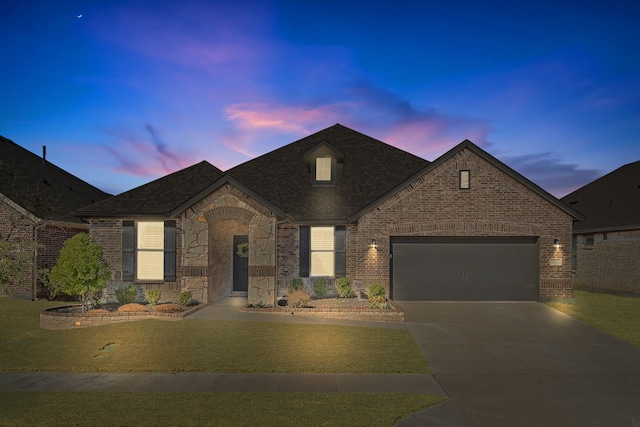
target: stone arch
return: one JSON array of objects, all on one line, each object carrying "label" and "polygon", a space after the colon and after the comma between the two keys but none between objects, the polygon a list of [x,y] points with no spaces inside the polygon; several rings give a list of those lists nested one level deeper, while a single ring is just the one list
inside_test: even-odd
[{"label": "stone arch", "polygon": [[229,219],[235,219],[250,223],[253,217],[254,217],[254,213],[244,208],[236,206],[222,206],[210,210],[204,213],[204,215],[208,222],[210,223],[216,220]]}]

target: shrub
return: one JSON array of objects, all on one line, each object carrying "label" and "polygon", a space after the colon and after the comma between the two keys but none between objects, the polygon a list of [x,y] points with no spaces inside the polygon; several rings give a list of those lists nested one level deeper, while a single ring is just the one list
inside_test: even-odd
[{"label": "shrub", "polygon": [[323,278],[318,278],[320,279],[315,279],[313,282],[313,287],[315,295],[319,298],[323,298],[326,296],[327,292],[327,280]]},{"label": "shrub", "polygon": [[67,240],[64,244],[57,261],[51,272],[50,280],[60,285],[62,291],[70,295],[79,295],[83,312],[87,310],[91,293],[104,288],[111,277],[111,273],[102,252],[102,248],[85,233],[80,233]]},{"label": "shrub", "polygon": [[370,298],[373,297],[385,297],[386,291],[384,285],[380,284],[374,284],[370,286],[368,293]]},{"label": "shrub", "polygon": [[390,308],[390,304],[384,296],[369,296],[368,303],[368,307],[372,309],[386,309]]},{"label": "shrub", "polygon": [[175,313],[184,311],[184,307],[180,305],[171,303],[166,303],[168,304],[161,304],[155,307],[155,312],[162,313]]},{"label": "shrub", "polygon": [[337,280],[336,284],[338,295],[343,298],[348,298],[351,293],[352,287],[351,283],[351,279],[350,279],[346,277],[342,277],[338,279]]},{"label": "shrub", "polygon": [[302,289],[295,290],[291,290],[287,296],[287,302],[289,306],[296,308],[300,308],[306,306],[310,302],[311,298],[307,292]]},{"label": "shrub", "polygon": [[187,306],[191,304],[192,300],[192,293],[189,291],[185,291],[180,293],[179,297],[179,301],[183,306]]},{"label": "shrub", "polygon": [[302,278],[294,278],[291,282],[290,286],[289,287],[290,290],[299,290],[303,288],[304,283]]},{"label": "shrub", "polygon": [[124,305],[123,305],[118,308],[118,312],[144,312],[148,311],[146,307],[143,305],[136,303],[129,303]]},{"label": "shrub", "polygon": [[115,295],[119,305],[124,305],[133,303],[136,299],[137,295],[137,289],[134,283],[126,286],[122,286],[115,290]]},{"label": "shrub", "polygon": [[155,306],[159,301],[161,297],[161,290],[159,289],[154,289],[147,291],[147,293],[146,298],[150,305]]},{"label": "shrub", "polygon": [[110,311],[105,309],[92,309],[88,311],[88,313],[93,314],[110,314]]},{"label": "shrub", "polygon": [[52,302],[62,290],[62,286],[58,283],[51,280],[51,268],[44,268],[38,270],[43,287],[48,290],[47,299]]},{"label": "shrub", "polygon": [[101,288],[102,289],[97,289],[93,291],[89,292],[88,296],[89,306],[96,309],[101,307],[102,306],[102,302],[105,291],[105,289]]}]

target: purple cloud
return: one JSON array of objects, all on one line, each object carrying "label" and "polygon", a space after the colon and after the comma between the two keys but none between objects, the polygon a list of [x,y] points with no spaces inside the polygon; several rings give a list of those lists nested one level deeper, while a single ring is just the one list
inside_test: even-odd
[{"label": "purple cloud", "polygon": [[542,152],[544,153],[531,154],[509,157],[502,157],[501,160],[506,164],[544,189],[557,197],[562,197],[602,176],[602,172],[594,169],[583,169],[577,164],[563,162],[555,157],[552,152]]}]

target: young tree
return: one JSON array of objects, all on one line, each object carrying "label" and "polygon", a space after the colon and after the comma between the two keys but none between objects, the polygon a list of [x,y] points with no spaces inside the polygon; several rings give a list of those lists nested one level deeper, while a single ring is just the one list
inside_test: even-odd
[{"label": "young tree", "polygon": [[82,311],[86,311],[92,294],[105,288],[112,275],[102,252],[102,248],[86,234],[82,233],[74,236],[66,241],[61,251],[56,265],[51,272],[51,280],[60,284],[63,292],[72,295],[78,295],[82,303]]}]

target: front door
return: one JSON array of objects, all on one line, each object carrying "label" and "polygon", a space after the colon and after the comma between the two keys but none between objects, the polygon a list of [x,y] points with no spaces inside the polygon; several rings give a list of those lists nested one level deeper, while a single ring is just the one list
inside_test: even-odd
[{"label": "front door", "polygon": [[248,235],[233,235],[233,292],[248,292]]}]

